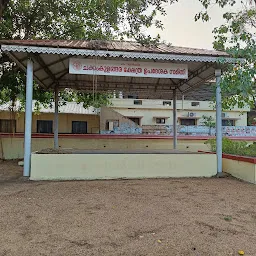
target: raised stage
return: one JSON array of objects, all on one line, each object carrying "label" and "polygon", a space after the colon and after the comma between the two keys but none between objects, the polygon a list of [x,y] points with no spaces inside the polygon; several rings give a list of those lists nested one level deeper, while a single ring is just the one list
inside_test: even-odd
[{"label": "raised stage", "polygon": [[210,177],[216,175],[216,154],[211,154],[197,153],[174,150],[99,150],[63,149],[58,151],[44,150],[32,154],[31,159],[31,167],[30,180],[84,180],[107,179],[128,179],[151,178],[189,177]]}]

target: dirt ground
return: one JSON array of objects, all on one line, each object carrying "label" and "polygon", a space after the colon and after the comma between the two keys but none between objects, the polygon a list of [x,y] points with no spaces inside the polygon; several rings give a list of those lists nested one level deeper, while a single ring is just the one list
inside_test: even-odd
[{"label": "dirt ground", "polygon": [[118,255],[135,256],[210,255],[238,255],[238,250],[243,250],[246,255],[256,256],[256,185],[245,183],[232,178],[218,179],[171,179],[92,181],[46,182],[33,182],[3,178],[9,171],[21,175],[21,168],[14,162],[2,162],[0,170],[2,179],[0,183],[0,255],[28,256],[33,255],[83,255],[90,256],[95,255],[114,256]]},{"label": "dirt ground", "polygon": [[0,187],[2,182],[10,181],[19,179],[22,177],[23,169],[20,165],[19,167],[18,164],[19,160],[10,160],[6,161],[0,160]]}]

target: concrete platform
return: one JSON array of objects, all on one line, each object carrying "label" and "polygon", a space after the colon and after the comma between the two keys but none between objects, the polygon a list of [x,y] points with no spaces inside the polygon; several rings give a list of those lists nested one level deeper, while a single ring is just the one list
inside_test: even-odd
[{"label": "concrete platform", "polygon": [[216,155],[212,154],[195,153],[173,150],[117,150],[110,150],[106,151],[98,150],[83,150],[75,151],[69,154],[39,154],[33,153],[31,159],[31,171],[30,180],[84,180],[107,179],[127,179],[150,178],[190,177],[210,177],[215,175],[217,170],[216,163]]}]

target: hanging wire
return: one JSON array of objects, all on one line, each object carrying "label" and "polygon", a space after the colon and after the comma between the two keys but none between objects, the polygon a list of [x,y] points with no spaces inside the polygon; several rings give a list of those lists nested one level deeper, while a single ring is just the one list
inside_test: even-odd
[{"label": "hanging wire", "polygon": [[[95,103],[95,100],[97,100],[97,69],[96,71],[97,67],[97,62],[98,64],[97,59],[98,61],[97,56],[95,56],[94,59],[94,66],[95,68],[93,70],[93,103]],[[95,98],[96,96],[96,99]]]},{"label": "hanging wire", "polygon": [[[95,70],[93,67],[93,82],[92,80],[93,84],[93,104],[94,102],[94,93],[95,79]],[[94,59],[95,61],[95,56]]]},{"label": "hanging wire", "polygon": [[[97,100],[97,84],[98,86],[97,82],[98,82],[97,78],[98,80],[97,71],[96,69],[95,83],[95,92],[96,102]],[[95,60],[96,64],[95,65],[97,68],[98,60],[98,56],[94,56],[96,57]]]}]

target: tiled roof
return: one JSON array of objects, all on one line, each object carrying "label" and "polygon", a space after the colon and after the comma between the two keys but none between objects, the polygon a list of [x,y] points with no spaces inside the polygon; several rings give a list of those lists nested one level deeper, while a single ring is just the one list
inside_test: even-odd
[{"label": "tiled roof", "polygon": [[[66,105],[60,106],[59,109],[59,113],[81,114],[88,114],[95,115],[98,113],[98,109],[93,108],[95,107],[90,107],[86,109],[84,108],[82,103],[78,104],[74,102],[67,102]],[[41,105],[40,112],[41,113],[54,113],[54,101],[53,103],[53,107],[51,108],[46,108],[42,106]],[[0,111],[10,111],[10,108],[11,104],[9,103],[5,103],[7,104],[0,105]],[[14,111],[18,111],[21,105],[20,102],[16,102]],[[35,106],[35,101],[33,101],[32,107],[33,111]]]},{"label": "tiled roof", "polygon": [[67,48],[74,49],[102,50],[117,51],[140,52],[148,53],[169,54],[176,54],[189,55],[204,56],[227,57],[229,56],[226,52],[211,50],[192,48],[185,47],[171,46],[164,44],[159,44],[156,46],[152,45],[144,46],[136,42],[128,41],[106,41],[94,40],[90,41],[80,40],[0,40],[0,44],[2,45],[6,44],[11,45],[36,46],[41,47]]}]

